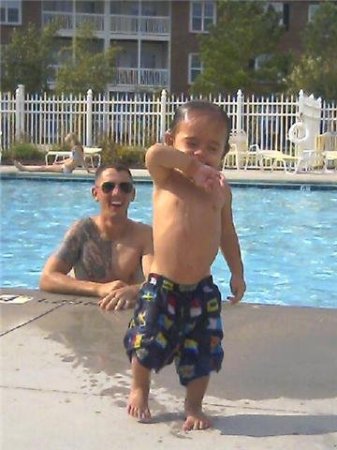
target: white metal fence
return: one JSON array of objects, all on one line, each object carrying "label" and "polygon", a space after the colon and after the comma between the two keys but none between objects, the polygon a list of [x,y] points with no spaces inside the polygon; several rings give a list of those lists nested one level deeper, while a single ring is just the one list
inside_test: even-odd
[{"label": "white metal fence", "polygon": [[[166,91],[156,94],[137,93],[131,94],[110,94],[93,96],[91,89],[86,95],[73,96],[38,95],[25,95],[24,88],[21,84],[14,94],[0,92],[0,118],[2,147],[7,150],[14,142],[22,140],[39,145],[50,145],[61,144],[65,135],[70,132],[76,132],[85,146],[100,145],[103,139],[109,138],[122,145],[145,147],[161,139],[170,122],[177,107],[194,97],[168,95]],[[245,97],[240,90],[235,96],[226,96],[208,97],[208,100],[215,102],[226,110],[232,121],[232,130],[246,130],[250,144],[255,143],[262,149],[281,150],[290,154],[292,148],[287,136],[288,129],[302,114],[304,95],[302,91],[296,96]],[[320,132],[337,131],[337,104],[320,101]]]}]

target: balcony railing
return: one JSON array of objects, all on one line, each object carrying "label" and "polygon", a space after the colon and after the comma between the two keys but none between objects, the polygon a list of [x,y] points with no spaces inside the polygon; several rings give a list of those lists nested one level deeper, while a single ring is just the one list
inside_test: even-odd
[{"label": "balcony railing", "polygon": [[[170,28],[170,17],[135,16],[110,15],[110,30],[111,34],[136,35],[169,36]],[[85,24],[89,24],[95,32],[104,32],[104,15],[100,14],[83,14],[77,13],[75,14],[63,12],[50,12],[44,11],[42,15],[42,26],[45,26],[53,21],[57,21],[60,25],[62,31],[72,31],[75,26],[79,26]]]},{"label": "balcony railing", "polygon": [[146,34],[168,36],[170,31],[170,21],[168,17],[132,16],[110,15],[110,28],[112,33],[125,34]]},{"label": "balcony railing", "polygon": [[44,26],[48,24],[53,21],[57,21],[60,25],[62,31],[72,31],[76,22],[76,26],[80,26],[84,24],[90,25],[95,32],[102,32],[104,29],[104,16],[97,14],[78,14],[74,15],[71,13],[47,12],[43,12],[42,19],[42,25]]},{"label": "balcony railing", "polygon": [[129,88],[135,87],[156,89],[157,88],[168,88],[169,72],[167,69],[148,69],[124,68],[120,67],[116,69],[115,75],[114,86]]},{"label": "balcony railing", "polygon": [[[112,83],[110,84],[111,90],[115,89],[129,91],[134,91],[138,89],[147,90],[154,90],[166,88],[169,88],[169,71],[166,69],[141,69],[122,67],[118,67],[115,71],[115,77]],[[53,65],[53,72],[48,81],[50,88],[55,88],[55,80],[57,72],[60,66],[58,65]]]}]

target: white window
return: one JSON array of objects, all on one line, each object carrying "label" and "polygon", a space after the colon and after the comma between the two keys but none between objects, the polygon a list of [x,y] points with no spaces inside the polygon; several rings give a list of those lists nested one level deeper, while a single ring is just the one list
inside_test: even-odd
[{"label": "white window", "polygon": [[310,22],[312,21],[314,16],[318,10],[320,6],[319,4],[310,4],[308,8],[308,22]]},{"label": "white window", "polygon": [[203,66],[200,60],[199,54],[195,53],[190,53],[189,55],[188,68],[188,82],[189,84],[193,84],[197,76],[202,73],[203,69]]},{"label": "white window", "polygon": [[289,27],[289,10],[290,6],[289,3],[279,2],[270,2],[265,6],[268,7],[272,7],[278,14],[280,18],[279,20],[279,24],[280,26],[284,26],[287,31]]},{"label": "white window", "polygon": [[214,1],[190,1],[190,31],[195,32],[200,32],[204,33],[208,32],[209,27],[215,23],[216,19],[216,9]]},{"label": "white window", "polygon": [[278,13],[280,17],[280,21],[279,24],[281,25],[285,24],[283,22],[283,13],[284,7],[283,3],[279,2],[272,2],[274,3],[269,3],[269,7],[270,6]]},{"label": "white window", "polygon": [[73,10],[73,5],[72,1],[68,0],[55,0],[51,1],[43,1],[42,3],[42,7],[43,11],[64,12],[70,12],[70,14]]},{"label": "white window", "polygon": [[9,1],[2,0],[0,10],[0,23],[8,25],[21,25],[22,21],[22,4],[21,0],[7,0]]},{"label": "white window", "polygon": [[271,59],[271,55],[266,54],[262,54],[260,55],[259,55],[255,58],[253,66],[254,69],[257,70],[261,69],[262,66]]}]

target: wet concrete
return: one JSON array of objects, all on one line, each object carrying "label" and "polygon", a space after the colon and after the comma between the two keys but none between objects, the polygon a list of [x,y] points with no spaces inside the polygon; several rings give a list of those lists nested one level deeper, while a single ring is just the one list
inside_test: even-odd
[{"label": "wet concrete", "polygon": [[[223,307],[225,360],[221,372],[212,376],[205,403],[206,410],[214,417],[215,430],[204,433],[181,433],[182,412],[184,389],[179,385],[173,365],[154,375],[150,399],[154,419],[152,425],[139,425],[125,415],[125,409],[130,383],[129,364],[122,345],[123,337],[132,311],[109,313],[101,311],[92,298],[52,295],[38,291],[20,291],[35,298],[22,305],[0,304],[1,319],[2,391],[4,420],[3,449],[70,448],[86,449],[107,446],[113,437],[114,444],[108,448],[121,448],[125,439],[134,434],[135,442],[127,448],[143,448],[151,442],[160,444],[161,448],[204,448],[214,442],[218,448],[262,449],[267,448],[304,448],[337,449],[337,310],[240,304],[235,306],[227,305]],[[40,422],[44,427],[39,432],[44,446],[38,447],[33,428]],[[99,430],[96,445],[91,431],[87,426]],[[53,431],[56,424],[60,433]],[[111,427],[116,422],[120,428]],[[14,291],[2,289],[2,293]]]}]

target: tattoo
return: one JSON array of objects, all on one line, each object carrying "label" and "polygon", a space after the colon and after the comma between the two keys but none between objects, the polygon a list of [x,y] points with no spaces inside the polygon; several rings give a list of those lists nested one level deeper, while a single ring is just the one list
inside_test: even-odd
[{"label": "tattoo", "polygon": [[59,259],[63,260],[72,266],[74,270],[76,278],[99,282],[111,281],[112,267],[112,241],[102,239],[96,226],[92,219],[86,218],[78,222],[69,230],[56,254]]}]

